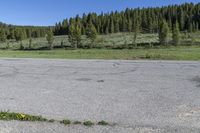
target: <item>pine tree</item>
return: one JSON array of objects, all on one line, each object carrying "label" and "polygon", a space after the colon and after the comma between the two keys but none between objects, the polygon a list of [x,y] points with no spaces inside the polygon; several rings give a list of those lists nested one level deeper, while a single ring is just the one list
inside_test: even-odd
[{"label": "pine tree", "polygon": [[114,22],[112,18],[110,20],[110,33],[114,33]]},{"label": "pine tree", "polygon": [[167,45],[168,43],[168,42],[169,28],[167,23],[164,19],[163,21],[160,25],[159,38],[160,44],[162,44]]},{"label": "pine tree", "polygon": [[78,25],[77,26],[73,20],[70,24],[69,33],[68,37],[69,39],[70,44],[71,42],[72,47],[76,49],[80,46],[81,40],[81,29]]},{"label": "pine tree", "polygon": [[9,31],[8,39],[15,39],[15,35],[14,28],[10,28]]},{"label": "pine tree", "polygon": [[188,32],[191,33],[193,32],[193,27],[192,23],[189,23],[189,27]]},{"label": "pine tree", "polygon": [[180,42],[180,34],[179,25],[177,21],[176,23],[173,27],[173,35],[172,33],[173,43],[174,45],[178,45]]},{"label": "pine tree", "polygon": [[6,37],[5,30],[1,29],[0,30],[0,40],[1,42],[5,42],[6,41]]},{"label": "pine tree", "polygon": [[139,23],[138,19],[135,19],[134,26],[134,33],[133,40],[133,44],[138,44],[136,42],[138,34],[139,34],[139,29],[140,31],[139,27]]},{"label": "pine tree", "polygon": [[153,22],[151,17],[149,17],[148,19],[148,23],[149,29],[148,27],[149,33],[153,33]]},{"label": "pine tree", "polygon": [[62,25],[62,35],[67,35],[68,33],[68,19],[64,19],[66,20],[63,20]]},{"label": "pine tree", "polygon": [[109,24],[107,23],[105,27],[105,34],[109,34]]},{"label": "pine tree", "polygon": [[119,24],[118,20],[116,20],[114,25],[115,29],[114,27],[114,32],[117,33],[119,32]]},{"label": "pine tree", "polygon": [[78,24],[77,26],[76,24],[75,30],[75,34],[76,44],[78,48],[81,46],[81,29]]},{"label": "pine tree", "polygon": [[21,29],[17,28],[16,30],[15,28],[15,37],[16,41],[22,41],[23,39],[23,31]]},{"label": "pine tree", "polygon": [[128,32],[132,32],[132,21],[130,20],[128,20],[128,27],[127,25],[128,29]]},{"label": "pine tree", "polygon": [[128,31],[127,30],[127,24],[126,19],[127,18],[123,17],[122,22],[122,27],[121,31],[124,32]]},{"label": "pine tree", "polygon": [[30,38],[29,41],[29,49],[32,49],[32,38]]},{"label": "pine tree", "polygon": [[52,30],[51,29],[47,32],[46,39],[47,40],[49,45],[49,49],[53,49],[53,44],[54,38]]},{"label": "pine tree", "polygon": [[90,38],[91,43],[90,44],[90,48],[92,48],[97,37],[97,32],[95,26],[91,23],[93,22],[90,22],[87,27],[87,30],[86,35],[89,40]]},{"label": "pine tree", "polygon": [[181,29],[182,30],[184,30],[185,24],[185,17],[183,9],[181,8],[180,10],[179,21]]}]

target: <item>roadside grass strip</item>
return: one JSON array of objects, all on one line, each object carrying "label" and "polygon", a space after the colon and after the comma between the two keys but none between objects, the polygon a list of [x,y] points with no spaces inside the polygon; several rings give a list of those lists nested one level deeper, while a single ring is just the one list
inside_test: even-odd
[{"label": "roadside grass strip", "polygon": [[35,116],[21,113],[7,112],[0,112],[0,120],[10,121],[10,120],[25,121],[42,121],[40,122],[49,121],[47,119],[42,117],[43,116]]},{"label": "roadside grass strip", "polygon": [[96,123],[91,121],[82,121],[84,122],[78,121],[73,121],[68,119],[64,119],[60,121],[58,120],[52,119],[48,119],[41,116],[38,116],[21,113],[9,112],[0,112],[0,120],[3,121],[21,121],[38,122],[47,122],[52,123],[57,122],[66,126],[69,125],[83,125],[87,127],[91,127],[95,125],[103,126],[107,126],[112,125],[107,122],[105,121],[100,121]]}]

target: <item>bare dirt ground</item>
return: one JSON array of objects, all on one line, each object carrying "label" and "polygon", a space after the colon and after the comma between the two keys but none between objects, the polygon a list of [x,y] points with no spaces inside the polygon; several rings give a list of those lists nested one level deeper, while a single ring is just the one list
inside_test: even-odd
[{"label": "bare dirt ground", "polygon": [[58,123],[22,122],[12,121],[8,122],[0,121],[0,133],[74,133],[109,133],[156,132],[200,132],[200,62],[178,61],[123,61],[117,60],[113,61],[97,60],[57,60],[35,59],[0,59],[0,111],[20,112],[35,115],[42,115],[43,117],[56,119],[60,120],[65,119],[77,120],[81,121],[90,120],[96,122],[104,120],[114,124],[113,126],[98,126],[88,127],[72,125],[68,126],[64,126]]}]

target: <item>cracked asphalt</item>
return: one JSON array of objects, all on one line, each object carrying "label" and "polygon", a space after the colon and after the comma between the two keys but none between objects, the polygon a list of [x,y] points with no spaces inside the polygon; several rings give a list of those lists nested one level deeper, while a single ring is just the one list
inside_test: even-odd
[{"label": "cracked asphalt", "polygon": [[6,122],[0,120],[0,133],[78,133],[110,133],[157,132],[200,132],[200,62],[190,61],[142,61],[100,60],[71,60],[37,59],[0,59],[0,111],[20,112],[35,115],[41,115],[46,118],[59,120],[66,119],[77,120],[81,121],[90,120],[96,122],[104,120],[114,124],[114,126],[96,126],[89,128],[82,126],[70,125],[72,126],[64,126],[57,123],[24,122],[12,121]]}]

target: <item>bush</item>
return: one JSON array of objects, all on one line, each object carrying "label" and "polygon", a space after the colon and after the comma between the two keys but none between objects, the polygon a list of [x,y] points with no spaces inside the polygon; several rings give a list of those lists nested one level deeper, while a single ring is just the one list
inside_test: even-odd
[{"label": "bush", "polygon": [[66,125],[72,124],[71,123],[71,121],[67,119],[63,120],[59,123]]},{"label": "bush", "polygon": [[109,124],[109,123],[105,121],[102,121],[98,122],[98,126],[99,125],[105,126]]},{"label": "bush", "polygon": [[90,127],[94,125],[95,124],[90,121],[86,121],[82,124],[89,127]]},{"label": "bush", "polygon": [[82,122],[78,121],[74,121],[73,124],[78,125],[78,124],[82,124]]},{"label": "bush", "polygon": [[0,120],[12,120],[27,121],[46,121],[48,120],[40,116],[34,116],[21,113],[17,113],[7,112],[0,112]]}]

